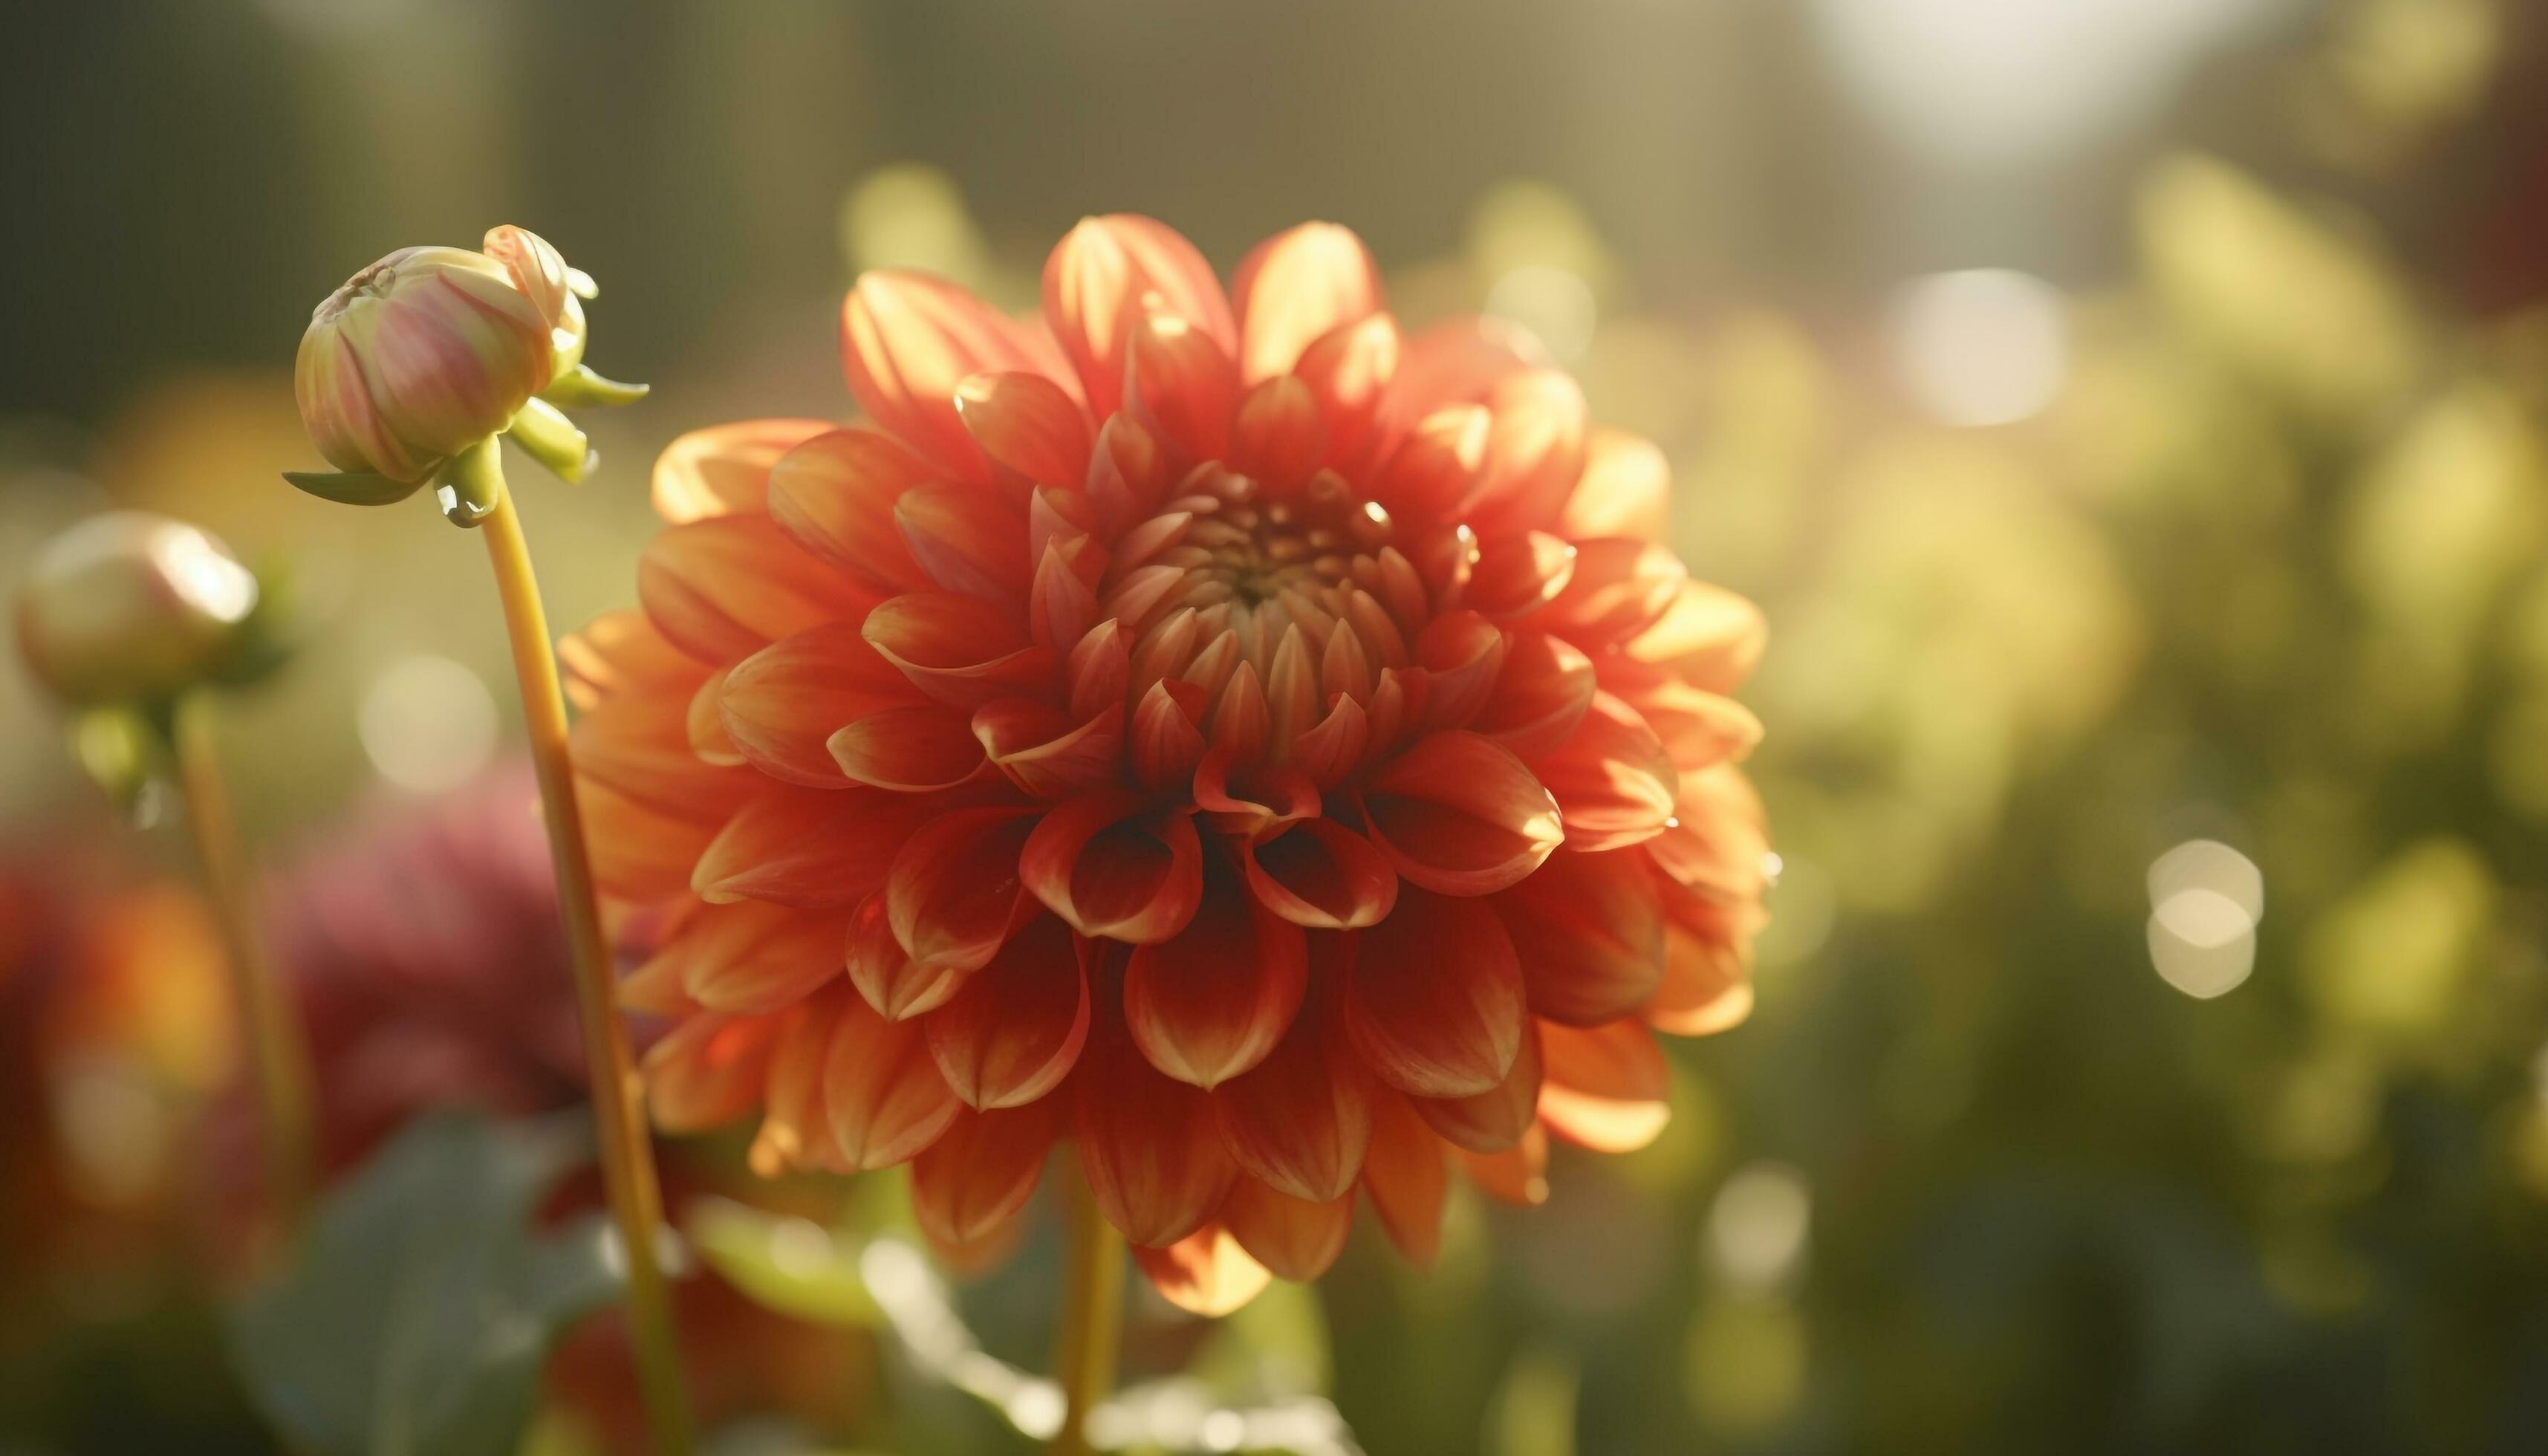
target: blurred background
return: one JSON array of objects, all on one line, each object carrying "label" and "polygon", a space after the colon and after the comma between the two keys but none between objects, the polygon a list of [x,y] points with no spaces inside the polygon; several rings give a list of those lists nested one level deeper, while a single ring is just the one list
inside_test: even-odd
[{"label": "blurred background", "polygon": [[[594,416],[597,478],[522,493],[556,622],[629,602],[652,455],[682,430],[738,416],[844,413],[834,311],[857,268],[923,265],[1025,308],[1045,249],[1083,213],[1132,209],[1169,220],[1227,268],[1258,237],[1312,216],[1360,230],[1408,318],[1483,309],[1523,322],[1585,380],[1598,418],[1655,437],[1676,463],[1676,544],[1694,570],[1764,603],[1773,649],[1749,698],[1770,727],[1756,762],[1784,863],[1749,1025],[1676,1049],[1676,1120],[1643,1153],[1565,1161],[1537,1212],[1456,1202],[1438,1267],[1407,1269],[1365,1228],[1333,1274],[1210,1329],[1144,1304],[1133,1363],[1262,1400],[1324,1390],[1369,1452],[2528,1452],[2548,1449],[2548,12],[2518,0],[1619,0],[1237,4],[1035,0],[981,7],[689,0],[138,0],[22,14],[0,69],[0,580],[68,520],[112,501],[185,515],[288,573],[313,625],[300,661],[231,713],[228,760],[294,970],[343,1028],[411,1028],[418,970],[382,905],[424,903],[476,1013],[347,1073],[389,1091],[330,1157],[442,1101],[527,1114],[574,1099],[558,953],[538,936],[538,858],[482,846],[516,726],[476,542],[426,517],[325,507],[275,479],[309,465],[288,375],[309,307],[389,247],[527,224],[601,280],[595,363],[657,387],[643,408]],[[0,1452],[265,1451],[224,1367],[212,1301],[230,1056],[216,956],[165,832],[122,824],[69,765],[56,712],[0,676]],[[714,1142],[674,1150],[676,1197],[707,1261],[689,1320],[739,1356],[707,1400],[729,1452],[1024,1450],[895,1341],[827,1260],[899,1219],[893,1185],[753,1189]],[[1033,1368],[1053,1298],[1049,1230],[1002,1273],[956,1291],[985,1345]],[[614,1450],[627,1412],[567,1349],[531,1443],[552,1456]]]}]

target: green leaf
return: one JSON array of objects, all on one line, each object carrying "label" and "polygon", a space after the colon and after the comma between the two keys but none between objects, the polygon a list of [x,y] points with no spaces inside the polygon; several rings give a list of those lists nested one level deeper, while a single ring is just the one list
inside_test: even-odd
[{"label": "green leaf", "polygon": [[371,472],[284,472],[284,478],[298,489],[324,500],[346,504],[372,506],[394,504],[409,498],[421,488],[423,481],[402,482]]},{"label": "green leaf", "polygon": [[553,1231],[533,1231],[533,1215],[550,1187],[582,1157],[563,1125],[498,1125],[457,1115],[420,1121],[403,1134],[320,1208],[295,1263],[228,1313],[231,1355],[253,1400],[296,1451],[316,1456],[509,1456],[532,1413],[545,1354],[565,1326],[614,1297],[620,1273],[604,1223],[595,1215]]},{"label": "green leaf", "polygon": [[872,1327],[881,1323],[881,1314],[865,1286],[858,1266],[859,1244],[855,1239],[801,1218],[777,1215],[728,1200],[705,1197],[692,1204],[685,1214],[683,1233],[704,1261],[736,1289],[765,1308],[813,1322],[846,1327]]}]

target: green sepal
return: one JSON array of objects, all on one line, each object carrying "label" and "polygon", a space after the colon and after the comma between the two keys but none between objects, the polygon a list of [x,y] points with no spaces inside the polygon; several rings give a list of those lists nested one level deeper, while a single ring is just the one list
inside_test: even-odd
[{"label": "green sepal", "polygon": [[503,498],[504,482],[496,437],[490,436],[463,449],[445,464],[435,484],[435,498],[447,521],[464,528],[475,528],[496,510]]},{"label": "green sepal", "polygon": [[584,433],[556,406],[537,398],[528,401],[513,417],[505,433],[547,469],[569,484],[580,483],[598,460]]},{"label": "green sepal", "polygon": [[297,489],[321,499],[345,504],[371,506],[394,504],[407,499],[420,489],[424,481],[403,482],[373,472],[284,472],[284,478]]},{"label": "green sepal", "polygon": [[588,365],[578,364],[573,369],[562,372],[539,397],[553,405],[569,407],[618,407],[644,400],[650,392],[650,386],[613,381],[597,374]]},{"label": "green sepal", "polygon": [[139,706],[120,704],[87,709],[71,721],[70,750],[84,773],[104,790],[119,812],[140,819],[153,785],[167,778],[171,755],[168,734],[153,713]]}]

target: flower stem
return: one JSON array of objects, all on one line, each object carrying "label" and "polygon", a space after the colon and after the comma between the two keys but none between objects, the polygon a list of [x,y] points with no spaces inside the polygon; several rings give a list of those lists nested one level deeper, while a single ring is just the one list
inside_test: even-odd
[{"label": "flower stem", "polygon": [[1083,1177],[1074,1174],[1066,1181],[1070,1191],[1063,1303],[1054,1355],[1055,1376],[1066,1398],[1063,1423],[1048,1449],[1057,1456],[1084,1456],[1093,1450],[1087,1428],[1089,1413],[1110,1390],[1115,1377],[1120,1337],[1126,1255],[1124,1241],[1098,1210]]},{"label": "flower stem", "polygon": [[506,623],[573,956],[589,1078],[606,1193],[627,1259],[627,1320],[656,1456],[685,1456],[692,1449],[687,1397],[654,1233],[661,1220],[661,1196],[643,1112],[642,1089],[616,1003],[611,952],[602,934],[568,751],[568,725],[556,662],[525,539],[508,490],[500,489],[483,527]]},{"label": "flower stem", "polygon": [[308,1042],[263,946],[213,732],[214,703],[208,693],[197,689],[177,701],[169,725],[174,762],[189,831],[227,954],[237,1020],[254,1086],[270,1207],[277,1228],[287,1240],[299,1231],[315,1183],[314,1081]]}]

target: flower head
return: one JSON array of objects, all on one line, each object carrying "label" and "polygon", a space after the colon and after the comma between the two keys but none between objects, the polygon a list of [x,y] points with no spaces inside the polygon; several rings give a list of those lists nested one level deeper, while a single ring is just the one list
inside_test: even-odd
[{"label": "flower head", "polygon": [[605,890],[657,908],[663,948],[631,980],[630,998],[680,1019],[647,1059],[657,1119],[678,1128],[758,1116],[760,1164],[851,1171],[909,1161],[922,1227],[956,1250],[996,1239],[1022,1207],[1054,1140],[1072,1138],[1095,1199],[1170,1296],[1211,1309],[1332,1260],[1358,1194],[1406,1249],[1428,1253],[1454,1155],[1492,1192],[1536,1202],[1549,1136],[1615,1149],[1651,1138],[1664,1120],[1665,1062],[1651,1033],[1711,1031],[1741,1017],[1767,855],[1759,809],[1735,765],[1759,727],[1727,694],[1759,652],[1758,613],[1687,575],[1660,543],[1668,478],[1652,445],[1591,426],[1575,383],[1532,362],[1527,342],[1467,321],[1402,337],[1360,241],[1332,225],[1301,226],[1251,252],[1226,291],[1189,242],[1154,221],[1121,216],[1083,222],[1046,265],[1042,323],[1016,323],[947,283],[899,272],[863,277],[842,313],[844,369],[868,422],[752,421],[686,436],[657,468],[656,501],[672,523],[640,561],[640,611],[603,618],[568,652],[587,709],[576,746]]},{"label": "flower head", "polygon": [[236,655],[260,594],[256,577],[218,538],[190,524],[144,512],[113,511],[86,518],[50,541],[28,572],[17,598],[17,628],[22,657],[33,674],[53,693],[74,704],[141,702],[168,698],[216,674]]}]

